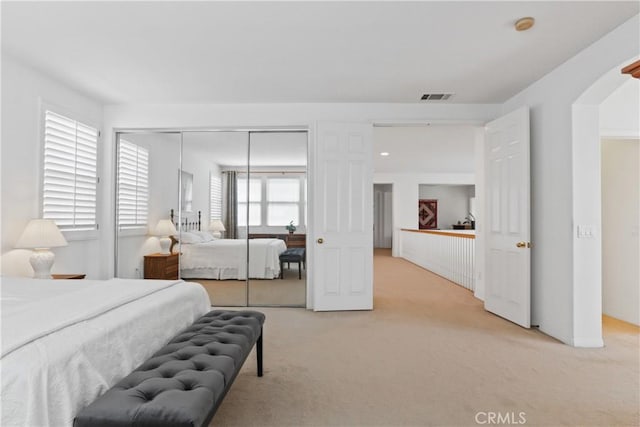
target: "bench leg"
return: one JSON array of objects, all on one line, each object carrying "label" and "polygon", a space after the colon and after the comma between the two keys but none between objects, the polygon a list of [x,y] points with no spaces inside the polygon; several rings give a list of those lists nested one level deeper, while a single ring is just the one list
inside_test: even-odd
[{"label": "bench leg", "polygon": [[301,278],[301,261],[298,261],[299,278],[300,281]]},{"label": "bench leg", "polygon": [[257,341],[256,345],[257,367],[257,376],[262,378],[263,374],[263,331],[261,327],[260,335]]}]

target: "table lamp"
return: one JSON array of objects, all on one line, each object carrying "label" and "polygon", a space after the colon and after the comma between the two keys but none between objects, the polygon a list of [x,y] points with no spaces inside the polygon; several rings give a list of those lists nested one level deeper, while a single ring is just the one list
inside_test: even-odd
[{"label": "table lamp", "polygon": [[20,248],[33,249],[33,252],[29,259],[31,265],[34,271],[34,278],[43,279],[51,279],[51,268],[54,262],[55,256],[49,249],[55,247],[67,246],[68,244],[65,238],[53,220],[39,219],[33,219],[29,223],[16,243],[15,247]]},{"label": "table lamp", "polygon": [[217,238],[221,238],[222,234],[221,232],[226,230],[224,226],[224,225],[220,219],[215,219],[210,222],[209,229],[209,230],[213,232],[211,233],[213,237]]},{"label": "table lamp", "polygon": [[161,250],[160,253],[163,254],[170,254],[171,240],[170,236],[177,234],[177,231],[172,221],[168,219],[164,219],[159,221],[157,225],[155,230],[155,234],[162,237],[159,240]]}]

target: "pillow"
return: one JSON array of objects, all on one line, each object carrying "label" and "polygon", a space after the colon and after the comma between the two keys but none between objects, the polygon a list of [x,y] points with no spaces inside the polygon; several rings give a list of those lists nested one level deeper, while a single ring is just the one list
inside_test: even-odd
[{"label": "pillow", "polygon": [[195,234],[200,237],[202,242],[205,243],[211,241],[216,240],[212,234],[211,232],[205,231],[196,231],[192,233]]},{"label": "pillow", "polygon": [[202,243],[202,239],[199,235],[194,232],[182,232],[176,236],[179,241],[183,244],[187,244]]}]

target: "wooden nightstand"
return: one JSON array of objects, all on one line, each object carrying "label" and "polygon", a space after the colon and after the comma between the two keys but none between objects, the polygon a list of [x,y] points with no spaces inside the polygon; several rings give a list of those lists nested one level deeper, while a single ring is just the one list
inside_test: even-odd
[{"label": "wooden nightstand", "polygon": [[52,278],[55,279],[65,280],[74,279],[84,279],[86,275],[87,274],[52,274]]},{"label": "wooden nightstand", "polygon": [[178,279],[178,254],[161,254],[157,253],[144,256],[144,279],[158,279],[169,280]]}]

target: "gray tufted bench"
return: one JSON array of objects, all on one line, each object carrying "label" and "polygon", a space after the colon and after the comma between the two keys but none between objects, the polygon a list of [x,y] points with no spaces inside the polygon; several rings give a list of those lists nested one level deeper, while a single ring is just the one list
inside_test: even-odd
[{"label": "gray tufted bench", "polygon": [[283,266],[285,262],[287,263],[289,268],[289,263],[294,262],[298,263],[299,280],[301,277],[301,264],[305,264],[305,248],[287,248],[284,252],[280,254],[279,258],[280,264],[280,278],[284,280],[284,273]]},{"label": "gray tufted bench", "polygon": [[253,311],[236,311],[214,310],[199,318],[194,324],[174,338],[139,367],[78,414],[73,423],[74,427],[93,426],[173,426],[207,426],[218,408],[255,343],[256,346],[258,376],[262,376],[262,327],[265,318],[264,314]]}]

